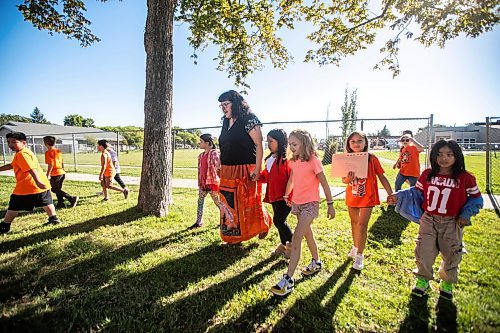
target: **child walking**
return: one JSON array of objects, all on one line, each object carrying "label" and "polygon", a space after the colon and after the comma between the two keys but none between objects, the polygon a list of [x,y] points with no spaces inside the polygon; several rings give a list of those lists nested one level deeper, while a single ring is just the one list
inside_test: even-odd
[{"label": "child walking", "polygon": [[99,175],[99,179],[101,182],[102,190],[104,197],[103,201],[109,201],[109,194],[108,189],[110,189],[123,193],[126,200],[128,192],[121,188],[112,185],[112,180],[116,172],[114,165],[112,162],[111,156],[108,150],[107,151],[108,145],[107,140],[99,140],[97,147],[101,154],[101,170]]},{"label": "child walking", "polygon": [[424,151],[424,147],[414,139],[412,137],[410,134],[405,134],[401,136],[400,141],[401,145],[399,157],[397,163],[392,167],[400,169],[396,177],[395,184],[395,191],[399,191],[406,180],[408,180],[410,186],[414,186],[420,174],[419,154]]},{"label": "child walking", "polygon": [[193,229],[201,227],[203,224],[203,220],[204,200],[209,193],[216,206],[221,210],[221,215],[224,210],[227,214],[231,214],[222,203],[219,197],[220,171],[220,154],[217,150],[211,134],[203,134],[200,136],[199,147],[204,150],[198,157],[198,193],[197,218],[195,223],[187,229]]},{"label": "child walking", "polygon": [[4,234],[10,231],[11,224],[20,211],[31,211],[36,207],[42,207],[49,217],[47,224],[55,225],[61,223],[57,216],[50,192],[50,184],[37,159],[33,152],[26,147],[26,134],[19,132],[13,132],[6,135],[8,145],[15,153],[11,163],[0,167],[0,171],[14,170],[16,181],[16,185],[10,197],[9,205],[3,221],[0,224],[0,234]]},{"label": "child walking", "polygon": [[45,162],[47,165],[47,170],[46,175],[50,180],[51,189],[54,194],[55,192],[58,202],[55,208],[65,208],[64,199],[68,201],[71,207],[75,207],[79,198],[78,196],[72,196],[62,190],[62,186],[65,179],[65,174],[63,158],[60,150],[54,147],[56,142],[56,138],[52,136],[46,136],[42,139],[47,150],[45,153]]},{"label": "child walking", "polygon": [[[346,177],[342,177],[343,183],[347,184],[345,199],[349,214],[352,230],[353,246],[347,257],[354,259],[353,268],[361,271],[364,267],[364,250],[366,245],[367,237],[368,223],[372,213],[373,207],[380,204],[378,189],[377,176],[389,196],[392,194],[392,189],[384,173],[385,172],[378,159],[375,155],[369,154],[368,159],[368,169],[367,178],[358,178],[351,170]],[[350,153],[368,152],[369,142],[365,133],[358,131],[354,131],[347,137],[345,151]]]},{"label": "child walking", "polygon": [[[284,254],[285,258],[290,259],[291,246],[286,244],[292,242],[292,231],[286,220],[291,210],[283,197],[285,194],[287,184],[290,177],[291,169],[288,161],[286,157],[286,153],[288,142],[286,132],[282,129],[273,129],[267,135],[268,146],[270,153],[265,159],[265,167],[260,176],[259,181],[267,184],[264,202],[270,203],[273,209],[273,224],[277,227],[281,241],[277,248],[274,250],[273,255],[279,255]],[[292,196],[292,192],[289,192],[289,200]]]},{"label": "child walking", "polygon": [[120,173],[121,171],[117,153],[106,140],[107,145],[108,145],[107,149],[111,157],[111,160],[115,168],[116,173],[115,174],[114,179],[120,186],[123,190],[124,195],[126,200],[127,196],[128,198],[129,190],[124,182],[121,178]]},{"label": "child walking", "polygon": [[319,184],[321,184],[327,200],[327,217],[333,220],[335,213],[331,192],[323,170],[322,164],[316,153],[311,135],[305,130],[298,129],[291,132],[288,142],[292,155],[291,164],[290,162],[291,174],[283,197],[290,205],[290,194],[293,188],[293,198],[291,198],[291,213],[297,216],[298,222],[292,237],[291,254],[287,272],[277,284],[270,289],[272,293],[279,296],[283,296],[291,292],[294,287],[294,282],[293,275],[298,264],[301,254],[301,242],[305,236],[307,244],[312,256],[311,263],[300,271],[303,275],[308,276],[318,272],[322,267],[322,263],[319,257],[317,245],[311,226],[314,219],[318,217],[320,196],[319,195]]},{"label": "child walking", "polygon": [[[463,227],[471,224],[470,220],[472,216],[477,214],[484,204],[474,176],[466,171],[463,152],[457,143],[452,140],[440,140],[433,147],[430,154],[431,168],[424,171],[418,179],[415,187],[416,191],[423,197],[422,207],[424,212],[420,219],[419,232],[415,249],[415,255],[417,267],[414,271],[416,278],[416,283],[411,293],[422,298],[430,288],[429,281],[434,279],[433,272],[433,266],[437,256],[440,252],[442,259],[439,270],[440,282],[440,296],[446,299],[452,299],[453,287],[458,278],[458,267],[463,255],[462,247]],[[400,199],[401,191],[390,197],[394,202]]]}]

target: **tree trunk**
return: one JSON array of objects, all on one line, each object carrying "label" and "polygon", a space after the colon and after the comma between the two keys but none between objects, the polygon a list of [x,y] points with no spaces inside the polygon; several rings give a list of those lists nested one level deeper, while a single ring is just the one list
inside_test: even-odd
[{"label": "tree trunk", "polygon": [[148,0],[147,4],[148,8],[146,27],[144,40],[146,53],[146,80],[144,110],[145,115],[144,134],[144,143],[142,169],[138,203],[138,208],[145,213],[153,214],[157,216],[165,216],[168,212],[168,207],[172,200],[171,188],[172,184],[172,143],[171,130],[172,126],[173,76],[173,21],[176,4],[176,0]]}]

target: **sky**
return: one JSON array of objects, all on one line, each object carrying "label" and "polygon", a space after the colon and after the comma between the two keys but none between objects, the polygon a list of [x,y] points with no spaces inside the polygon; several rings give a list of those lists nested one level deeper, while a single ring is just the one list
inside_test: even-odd
[{"label": "sky", "polygon": [[[245,99],[262,122],[314,120],[324,120],[329,105],[329,119],[339,119],[345,88],[358,90],[358,118],[408,118],[434,116],[434,123],[457,126],[473,122],[484,122],[486,116],[500,116],[500,28],[494,30],[474,39],[460,38],[450,41],[444,49],[436,47],[425,48],[419,43],[407,40],[402,44],[399,59],[402,73],[393,80],[391,71],[372,68],[383,57],[378,51],[385,39],[379,38],[376,44],[341,62],[341,66],[320,66],[302,61],[307,47],[302,30],[282,34],[285,43],[296,60],[284,70],[276,70],[269,65],[247,79],[251,87]],[[91,29],[102,41],[84,49],[76,41],[35,29],[21,17],[15,6],[22,0],[0,2],[0,113],[16,114],[28,117],[37,106],[50,122],[62,125],[64,117],[69,114],[77,114],[94,119],[96,126],[143,126],[143,112],[145,81],[145,55],[143,38],[146,16],[146,1],[112,1],[104,3],[87,1],[87,17],[92,22]],[[221,114],[217,99],[222,92],[230,89],[241,90],[227,74],[216,70],[217,63],[212,60],[216,52],[214,46],[199,54],[197,66],[190,57],[192,50],[186,41],[189,34],[186,25],[176,24],[174,30],[174,101],[173,124],[185,128],[219,126]]]}]

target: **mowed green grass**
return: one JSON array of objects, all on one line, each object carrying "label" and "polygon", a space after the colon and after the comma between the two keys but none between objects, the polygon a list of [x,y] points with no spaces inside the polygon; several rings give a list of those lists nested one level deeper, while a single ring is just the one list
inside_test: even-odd
[{"label": "mowed green grass", "polygon": [[[284,259],[269,256],[280,240],[274,227],[265,240],[252,239],[240,245],[223,245],[218,234],[218,210],[207,198],[204,227],[193,231],[185,230],[195,221],[197,190],[173,189],[174,202],[167,217],[161,218],[143,215],[136,210],[137,188],[133,187],[128,201],[118,193],[111,193],[111,201],[104,203],[94,193],[100,187],[95,183],[66,182],[64,188],[70,193],[79,195],[81,199],[77,208],[57,211],[64,224],[56,226],[43,226],[47,216],[42,212],[24,213],[14,221],[10,233],[0,238],[0,300],[2,307],[0,326],[4,332],[181,332],[425,332],[429,331],[498,332],[500,321],[499,261],[494,259],[498,255],[500,240],[498,218],[493,211],[484,210],[473,219],[473,226],[466,229],[465,240],[469,254],[464,256],[453,303],[439,300],[436,282],[429,297],[421,300],[410,297],[413,278],[411,272],[414,267],[413,247],[418,228],[416,224],[407,222],[385,206],[375,208],[370,222],[366,266],[360,274],[350,269],[351,263],[345,257],[352,244],[347,212],[343,201],[334,202],[338,216],[333,220],[326,220],[326,204],[321,205],[320,217],[313,226],[325,268],[313,277],[303,279],[297,271],[295,291],[286,298],[271,296],[269,288],[278,281],[287,264]],[[14,183],[13,177],[0,177],[0,209],[5,209]],[[300,266],[306,265],[311,258],[304,244]],[[295,226],[295,217],[290,217],[290,225]]]}]

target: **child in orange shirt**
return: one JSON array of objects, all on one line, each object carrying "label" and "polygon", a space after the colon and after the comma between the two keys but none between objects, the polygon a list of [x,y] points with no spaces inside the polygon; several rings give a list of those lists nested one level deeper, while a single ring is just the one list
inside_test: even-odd
[{"label": "child in orange shirt", "polygon": [[[346,177],[342,177],[343,183],[347,184],[345,199],[351,222],[353,246],[347,257],[354,258],[353,268],[357,270],[362,270],[364,266],[363,262],[364,258],[363,252],[366,244],[368,224],[372,211],[373,207],[380,204],[378,191],[377,176],[387,193],[389,197],[392,193],[392,189],[387,179],[384,175],[384,171],[378,159],[375,155],[369,154],[368,163],[368,171],[367,178],[357,178],[354,172],[350,171]],[[345,150],[349,153],[368,152],[369,142],[365,133],[358,131],[354,131],[347,137]]]},{"label": "child in orange shirt", "polygon": [[56,208],[65,208],[64,199],[67,199],[70,204],[70,207],[75,207],[78,201],[79,197],[77,196],[72,196],[62,190],[62,186],[65,179],[65,175],[64,164],[62,154],[60,150],[54,147],[56,140],[56,138],[52,136],[45,136],[43,139],[45,147],[48,149],[45,153],[45,162],[47,165],[47,170],[46,175],[50,180],[51,188],[52,192],[56,194],[58,201]]},{"label": "child in orange shirt", "polygon": [[62,222],[57,218],[50,191],[50,185],[48,180],[40,166],[36,157],[26,146],[26,137],[24,133],[18,132],[14,132],[6,135],[9,148],[15,152],[15,154],[10,164],[0,167],[0,171],[4,171],[13,169],[16,177],[16,185],[10,199],[8,209],[3,220],[0,224],[0,235],[9,232],[11,224],[20,211],[32,211],[34,207],[42,207],[49,217],[47,224],[59,224]]},{"label": "child in orange shirt", "polygon": [[395,183],[395,191],[399,191],[406,180],[408,180],[410,186],[415,186],[417,180],[420,175],[420,171],[419,154],[424,151],[424,147],[414,139],[412,137],[410,134],[405,134],[400,138],[401,146],[398,162],[392,168],[398,167],[400,170],[396,178]]},{"label": "child in orange shirt", "polygon": [[121,188],[112,185],[112,180],[116,173],[112,159],[110,154],[108,150],[108,144],[106,140],[99,140],[97,145],[98,151],[102,152],[101,159],[101,169],[99,179],[101,182],[102,190],[104,197],[103,201],[109,201],[109,196],[108,189],[110,189],[123,193],[126,199],[128,192]]}]

